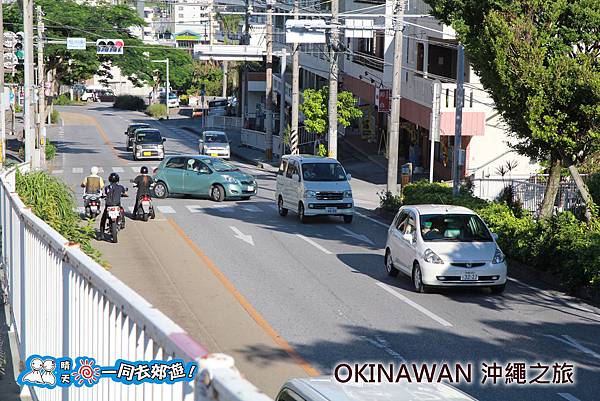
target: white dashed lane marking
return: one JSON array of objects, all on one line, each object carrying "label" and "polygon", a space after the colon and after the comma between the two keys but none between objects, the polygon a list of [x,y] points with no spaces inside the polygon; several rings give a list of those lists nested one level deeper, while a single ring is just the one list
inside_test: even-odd
[{"label": "white dashed lane marking", "polygon": [[156,206],[157,210],[164,214],[173,214],[177,212],[170,206]]},{"label": "white dashed lane marking", "polygon": [[72,173],[75,174],[79,174],[83,173],[83,168],[79,167],[73,167],[72,169]]},{"label": "white dashed lane marking", "polygon": [[125,170],[121,167],[112,167],[112,171],[116,173],[123,173],[124,171]]}]

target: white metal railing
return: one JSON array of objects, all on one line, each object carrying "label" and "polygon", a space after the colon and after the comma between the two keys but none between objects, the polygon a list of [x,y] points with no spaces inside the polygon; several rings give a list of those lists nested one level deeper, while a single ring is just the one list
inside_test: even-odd
[{"label": "white metal railing", "polygon": [[207,120],[207,126],[215,128],[242,128],[242,118],[233,116],[214,116],[208,115]]},{"label": "white metal railing", "polygon": [[[18,358],[22,361],[33,354],[63,357],[89,356],[95,358],[99,366],[113,366],[117,359],[129,360],[179,359],[198,362],[201,371],[193,383],[181,382],[172,385],[158,384],[126,385],[105,378],[92,388],[76,387],[49,389],[25,387],[21,390],[27,396],[30,390],[34,400],[49,401],[143,400],[148,401],[174,400],[179,401],[229,400],[266,401],[271,400],[242,377],[233,365],[231,358],[211,355],[180,327],[72,244],[26,208],[15,192],[15,169],[0,174],[0,222],[2,226],[2,263],[5,274],[4,290],[10,305],[11,330],[15,333],[18,346]],[[28,165],[24,164],[19,167],[25,171]]]},{"label": "white metal railing", "polygon": [[[266,150],[266,132],[257,131],[246,129],[241,129],[241,144],[245,146],[260,150]],[[281,137],[273,134],[273,154],[278,157],[284,154],[284,145]]]}]

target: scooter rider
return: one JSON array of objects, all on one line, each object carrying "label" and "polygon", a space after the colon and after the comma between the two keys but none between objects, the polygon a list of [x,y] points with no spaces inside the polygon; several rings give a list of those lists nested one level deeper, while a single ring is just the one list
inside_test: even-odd
[{"label": "scooter rider", "polygon": [[90,175],[86,176],[82,182],[81,185],[82,188],[85,188],[85,194],[94,194],[100,192],[104,187],[104,182],[102,177],[98,176],[98,171],[99,171],[98,167],[94,166],[90,168]]},{"label": "scooter rider", "polygon": [[[143,195],[150,195],[150,187],[154,181],[151,176],[148,175],[148,169],[146,166],[142,166],[140,170],[140,174],[132,181],[137,187],[137,191],[134,209],[133,212],[133,217],[137,216],[137,212],[140,205],[140,200]],[[150,218],[154,218],[153,214]]]},{"label": "scooter rider", "polygon": [[121,196],[127,196],[126,188],[120,185],[119,182],[120,179],[118,174],[113,172],[109,176],[109,185],[105,187],[104,191],[106,196],[105,204],[105,208],[100,221],[100,227],[101,233],[106,233],[106,222],[108,215],[108,207],[113,206],[121,206]]}]

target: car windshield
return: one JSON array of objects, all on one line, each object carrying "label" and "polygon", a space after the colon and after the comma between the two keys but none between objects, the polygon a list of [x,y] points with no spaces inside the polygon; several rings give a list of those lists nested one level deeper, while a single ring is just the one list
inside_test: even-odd
[{"label": "car windshield", "polygon": [[137,141],[143,143],[151,143],[162,142],[162,138],[160,132],[156,131],[143,131],[137,133]]},{"label": "car windshield", "polygon": [[221,133],[205,133],[204,135],[206,144],[207,143],[228,143],[227,138],[225,134]]},{"label": "car windshield", "polygon": [[424,241],[432,241],[473,242],[491,242],[493,240],[489,231],[483,222],[477,215],[471,214],[428,214],[420,216],[420,222],[421,234]]},{"label": "car windshield", "polygon": [[209,159],[203,159],[202,161],[212,168],[214,171],[219,172],[237,171],[239,169],[238,168],[220,159],[215,158],[211,158]]},{"label": "car windshield", "polygon": [[302,173],[305,181],[346,181],[346,175],[342,167],[339,163],[302,163]]}]

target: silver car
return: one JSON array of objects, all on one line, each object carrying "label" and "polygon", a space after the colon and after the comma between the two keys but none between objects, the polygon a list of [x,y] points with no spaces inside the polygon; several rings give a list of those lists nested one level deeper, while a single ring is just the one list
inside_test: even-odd
[{"label": "silver car", "polygon": [[230,142],[225,132],[219,131],[203,131],[199,140],[199,154],[206,155],[213,157],[228,159],[230,158]]}]

